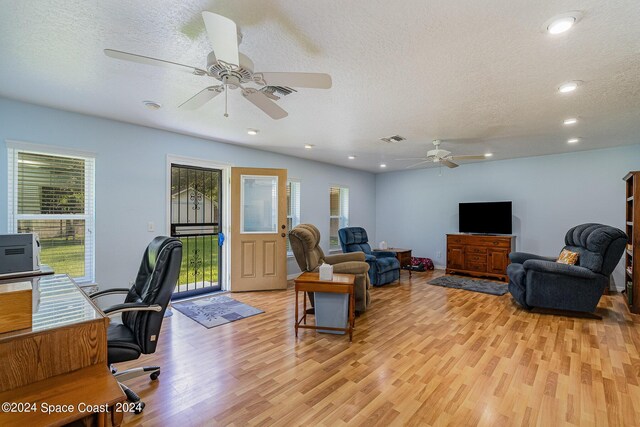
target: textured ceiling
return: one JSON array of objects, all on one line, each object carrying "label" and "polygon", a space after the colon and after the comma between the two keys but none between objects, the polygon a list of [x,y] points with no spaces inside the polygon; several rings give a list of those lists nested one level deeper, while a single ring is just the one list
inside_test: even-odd
[{"label": "textured ceiling", "polygon": [[[640,3],[636,0],[533,1],[529,0],[406,0],[393,2],[378,0],[199,1],[117,0],[102,1],[66,0],[0,0],[0,96],[312,159],[378,172],[381,161],[389,164],[387,170],[400,170],[412,163],[393,159],[425,155],[433,138],[444,139],[443,148],[458,154],[479,154],[489,151],[500,159],[640,143]],[[200,13],[203,9],[220,13],[238,22],[244,37],[239,49],[253,60],[257,71],[328,72],[334,77],[332,90],[302,89],[278,102],[290,115],[276,122],[244,100],[236,90],[229,97],[230,118],[223,118],[224,98],[220,96],[198,111],[179,111],[176,106],[216,80],[108,58],[102,52],[106,47],[202,67],[210,50]],[[572,10],[582,10],[583,18],[570,32],[552,37],[542,31],[543,24],[553,16]],[[567,80],[585,81],[574,94],[559,95],[555,88]],[[407,141],[394,144],[380,143],[379,138],[395,134],[405,136]],[[143,99],[162,103],[163,109],[151,112],[142,106]],[[570,129],[562,125],[562,119],[578,115],[581,121]],[[565,143],[571,135],[583,138],[577,146]],[[247,127],[261,130],[257,136],[246,135]],[[304,144],[315,144],[314,150],[304,150]]]}]

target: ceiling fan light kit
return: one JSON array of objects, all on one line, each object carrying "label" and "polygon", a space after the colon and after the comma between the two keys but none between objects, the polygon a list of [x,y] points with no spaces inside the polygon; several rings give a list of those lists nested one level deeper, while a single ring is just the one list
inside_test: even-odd
[{"label": "ceiling fan light kit", "polygon": [[205,11],[201,13],[213,51],[207,55],[207,65],[205,70],[187,65],[111,49],[104,49],[106,55],[113,58],[189,72],[198,76],[207,76],[218,80],[222,84],[207,87],[184,102],[177,107],[192,110],[203,106],[221,93],[225,92],[225,111],[224,116],[228,117],[227,105],[229,90],[240,89],[244,98],[275,120],[289,116],[287,112],[274,102],[281,98],[275,94],[287,95],[297,91],[292,87],[303,88],[330,89],[332,85],[331,75],[320,73],[258,72],[254,72],[254,65],[250,58],[238,51],[242,36],[234,21],[224,16]]}]

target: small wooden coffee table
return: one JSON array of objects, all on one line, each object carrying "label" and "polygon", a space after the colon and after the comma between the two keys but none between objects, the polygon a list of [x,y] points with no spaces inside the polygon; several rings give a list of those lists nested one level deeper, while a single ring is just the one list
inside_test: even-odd
[{"label": "small wooden coffee table", "polygon": [[[333,280],[329,281],[319,279],[319,273],[304,272],[294,280],[295,286],[295,336],[297,337],[299,328],[328,330],[335,331],[343,331],[349,333],[349,340],[352,341],[353,332],[355,321],[355,296],[354,291],[355,275],[351,274],[333,274]],[[306,292],[317,292],[347,294],[349,295],[349,312],[347,328],[343,328],[327,327],[315,325],[306,325],[306,319],[307,315],[306,310]],[[299,301],[298,292],[304,292],[303,297],[303,315],[299,319]]]}]

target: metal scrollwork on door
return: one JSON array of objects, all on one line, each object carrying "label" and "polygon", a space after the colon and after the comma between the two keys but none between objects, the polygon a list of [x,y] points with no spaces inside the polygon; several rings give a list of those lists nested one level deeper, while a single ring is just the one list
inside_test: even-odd
[{"label": "metal scrollwork on door", "polygon": [[188,262],[189,263],[189,267],[192,269],[194,277],[199,277],[201,268],[202,268],[203,262],[202,258],[200,254],[200,250],[196,248],[193,252],[193,257],[190,258]]},{"label": "metal scrollwork on door", "polygon": [[193,202],[192,209],[193,210],[200,210],[203,199],[203,194],[199,191],[197,186],[190,192],[189,197],[189,199]]},{"label": "metal scrollwork on door", "polygon": [[222,266],[219,239],[221,228],[222,170],[183,165],[171,164],[171,235],[180,239],[183,245],[183,255],[179,279],[173,295],[187,295],[222,289],[219,278]]}]

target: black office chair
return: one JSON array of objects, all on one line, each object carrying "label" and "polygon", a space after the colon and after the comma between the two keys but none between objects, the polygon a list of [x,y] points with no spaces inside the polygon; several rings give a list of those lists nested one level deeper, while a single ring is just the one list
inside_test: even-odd
[{"label": "black office chair", "polygon": [[[127,294],[124,302],[102,310],[108,317],[122,312],[122,323],[111,322],[107,331],[108,351],[108,365],[138,359],[141,354],[150,354],[155,352],[164,314],[179,277],[182,255],[182,243],[174,238],[160,236],[155,238],[146,249],[135,283],[130,289],[125,288],[109,289],[91,294],[91,299],[117,294]],[[119,382],[129,401],[137,403],[135,412],[140,413],[144,408],[144,403],[140,401],[139,395],[120,382],[133,378],[149,374],[151,380],[156,380],[160,374],[160,366],[147,366],[118,372],[112,366],[112,371]]]}]

